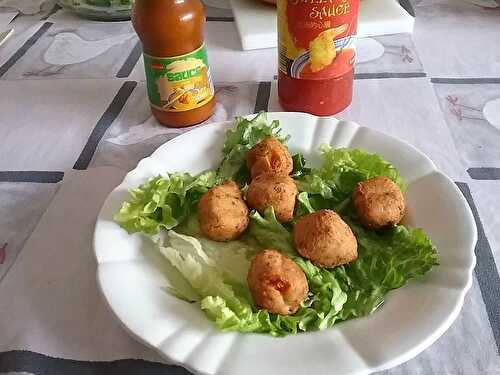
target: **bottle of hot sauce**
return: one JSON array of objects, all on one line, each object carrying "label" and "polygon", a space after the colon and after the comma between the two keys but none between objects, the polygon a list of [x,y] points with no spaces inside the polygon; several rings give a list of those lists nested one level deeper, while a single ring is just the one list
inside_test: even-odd
[{"label": "bottle of hot sauce", "polygon": [[339,112],[345,108],[351,103],[354,72],[355,51],[353,43],[357,27],[359,0],[277,0],[278,18],[278,36],[279,58],[278,93],[280,102],[284,109],[291,111],[307,112],[317,115],[331,115]]},{"label": "bottle of hot sauce", "polygon": [[135,0],[132,16],[133,25],[143,45],[144,60],[149,98],[153,114],[161,124],[171,127],[184,127],[202,122],[213,114],[215,105],[213,84],[211,78],[203,36],[205,17],[204,9],[200,0]]}]

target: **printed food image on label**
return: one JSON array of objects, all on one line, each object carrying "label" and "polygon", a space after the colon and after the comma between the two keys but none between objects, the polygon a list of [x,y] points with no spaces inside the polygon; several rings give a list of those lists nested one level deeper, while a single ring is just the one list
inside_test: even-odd
[{"label": "printed food image on label", "polygon": [[175,112],[184,111],[200,107],[209,102],[214,97],[214,89],[209,70],[207,56],[204,44],[200,48],[186,55],[171,57],[155,57],[144,54],[144,59],[149,98],[152,106],[167,111]]},{"label": "printed food image on label", "polygon": [[302,79],[326,79],[340,77],[353,69],[355,58],[354,36],[357,28],[357,0],[352,7],[350,0],[278,0],[277,5],[279,16],[278,30],[279,38],[279,68],[281,72],[293,78]]}]

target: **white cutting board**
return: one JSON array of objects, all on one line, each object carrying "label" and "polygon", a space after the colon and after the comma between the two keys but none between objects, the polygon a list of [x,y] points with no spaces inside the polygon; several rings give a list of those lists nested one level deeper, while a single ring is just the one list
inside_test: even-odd
[{"label": "white cutting board", "polygon": [[[264,3],[260,0],[231,0],[231,5],[243,48],[245,50],[277,47],[277,28],[276,7]],[[358,37],[370,36],[408,32],[412,32],[414,23],[414,18],[404,9],[399,4],[396,0],[361,0],[358,29]]]}]

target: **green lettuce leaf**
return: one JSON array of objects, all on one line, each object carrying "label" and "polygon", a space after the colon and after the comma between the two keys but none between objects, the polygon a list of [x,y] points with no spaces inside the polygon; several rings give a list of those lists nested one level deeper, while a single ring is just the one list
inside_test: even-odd
[{"label": "green lettuce leaf", "polygon": [[366,229],[359,222],[351,202],[351,192],[358,182],[377,176],[385,176],[393,180],[404,191],[406,184],[395,167],[377,155],[354,149],[333,149],[328,146],[321,146],[323,165],[298,179],[297,184],[299,191],[294,220],[297,221],[302,215],[326,208],[332,209],[341,215],[354,232],[358,242],[358,258],[355,262],[330,270],[336,277],[348,298],[338,318],[344,320],[369,314],[382,304],[387,293],[406,284],[411,279],[423,275],[438,263],[438,252],[422,229],[408,229],[401,225],[388,230],[379,232]]},{"label": "green lettuce leaf", "polygon": [[289,319],[295,319],[300,318],[297,328],[302,331],[323,329],[332,326],[338,318],[343,305],[347,301],[347,296],[341,288],[339,283],[336,278],[335,274],[326,269],[322,269],[314,265],[309,261],[302,258],[298,255],[293,245],[292,233],[280,223],[276,219],[273,208],[269,207],[264,213],[263,217],[256,211],[251,214],[251,222],[249,232],[259,243],[264,248],[274,249],[280,251],[288,256],[296,262],[302,269],[306,275],[310,291],[309,297],[302,308]]},{"label": "green lettuce leaf", "polygon": [[293,169],[291,175],[291,177],[296,178],[306,174],[310,173],[311,169],[307,167],[306,166],[306,160],[304,156],[300,153],[299,153],[292,156],[293,165]]},{"label": "green lettuce leaf", "polygon": [[251,311],[251,306],[247,303],[243,303],[234,291],[231,285],[225,282],[223,275],[216,262],[208,256],[198,239],[194,237],[177,233],[171,229],[168,233],[168,242],[167,246],[159,240],[157,244],[162,255],[166,257],[170,262],[186,279],[201,298],[209,296],[219,296],[227,301],[229,307],[242,316]]},{"label": "green lettuce leaf", "polygon": [[161,228],[172,229],[184,221],[195,208],[202,194],[215,184],[216,177],[214,172],[206,172],[196,177],[186,173],[176,173],[165,177],[161,176],[153,177],[137,188],[130,190],[130,198],[123,203],[119,212],[114,215],[114,219],[119,225],[130,233],[140,232],[152,235],[158,233]]},{"label": "green lettuce leaf", "polygon": [[[220,255],[213,246],[218,246],[222,252],[226,252],[225,246],[233,246],[177,233],[173,231],[168,231],[169,246],[158,243],[160,251],[186,279],[199,295],[201,308],[207,315],[222,331],[231,331],[265,333],[274,336],[283,336],[309,330],[323,329],[332,326],[338,318],[343,305],[347,298],[333,274],[318,268],[311,263],[298,257],[292,257],[304,271],[308,279],[310,295],[298,312],[290,317],[270,313],[254,306],[247,286],[228,279],[227,268],[239,268],[246,277],[249,268],[248,256],[235,255],[227,257],[224,263],[220,261]],[[291,242],[290,233],[277,222],[273,213],[269,213],[268,218],[274,222],[273,230],[279,233],[275,236],[289,236],[283,243]],[[243,248],[253,246],[244,243]],[[175,291],[176,296],[182,295],[179,291]],[[241,246],[241,241],[237,241]]]},{"label": "green lettuce leaf", "polygon": [[[320,269],[297,255],[293,246],[292,235],[284,226],[277,221],[271,207],[262,218],[257,212],[252,214],[250,232],[263,247],[277,249],[291,257],[303,269],[306,274],[311,292],[320,302],[312,305],[317,314],[313,325],[307,329],[320,329],[321,316],[331,316],[331,320],[321,324],[331,326],[337,320],[345,320],[370,314],[383,303],[385,295],[391,290],[403,286],[411,279],[423,275],[438,263],[437,251],[428,237],[421,229],[408,229],[401,225],[385,232],[377,232],[366,229],[358,223],[354,215],[343,216],[353,231],[358,241],[358,259],[350,264],[330,269]],[[340,290],[333,289],[329,291],[321,290],[322,286],[329,288],[334,284],[340,286]],[[307,193],[303,192],[298,196],[301,201],[301,195],[307,199]],[[309,211],[314,210],[306,199]],[[324,297],[331,296],[330,302]],[[335,312],[330,314],[326,311]]]},{"label": "green lettuce leaf", "polygon": [[157,234],[161,228],[170,229],[174,228],[185,220],[192,212],[201,195],[214,185],[232,179],[241,184],[248,182],[248,174],[246,166],[246,154],[249,149],[270,135],[285,143],[289,137],[282,136],[278,121],[273,121],[269,123],[265,113],[260,113],[252,119],[246,119],[242,117],[235,117],[234,126],[226,132],[226,137],[223,149],[223,161],[216,172],[209,171],[198,176],[192,176],[186,173],[176,173],[165,177],[159,176],[152,178],[140,187],[130,190],[130,197],[122,206],[120,210],[114,217],[115,221],[130,233],[141,232],[147,234]]},{"label": "green lettuce leaf", "polygon": [[401,224],[387,231],[379,232],[368,230],[358,223],[354,216],[343,216],[344,220],[349,224],[358,241],[358,259],[354,262],[334,270],[338,278],[341,282],[342,288],[347,294],[348,298],[340,315],[342,320],[350,319],[371,313],[384,301],[384,297],[389,291],[404,286],[410,279],[421,276],[428,272],[433,266],[438,265],[438,257],[437,250],[423,230],[419,229],[408,229]]},{"label": "green lettuce leaf", "polygon": [[203,236],[200,231],[198,217],[196,214],[192,214],[188,220],[180,226],[176,228],[175,232],[194,237],[198,240],[207,256],[213,260],[223,275],[225,281],[240,292],[247,293],[247,284],[246,279],[251,259],[260,249],[257,243],[251,238],[245,235],[236,240],[225,242],[219,242],[211,240]]},{"label": "green lettuce leaf", "polygon": [[403,191],[406,190],[406,184],[395,167],[377,154],[373,154],[357,149],[334,149],[324,144],[320,149],[323,163],[321,167],[317,169],[313,169],[296,180],[299,191],[308,193],[310,201],[318,208],[336,208],[336,204],[349,200],[353,189],[358,182],[363,181],[376,176],[386,176],[395,182]]},{"label": "green lettuce leaf", "polygon": [[246,153],[255,145],[267,137],[273,136],[285,144],[289,137],[282,136],[278,121],[268,122],[266,113],[262,112],[251,119],[240,117],[235,118],[233,127],[226,131],[226,136],[223,148],[223,159],[217,171],[217,176],[219,181],[224,181],[232,179],[241,184],[247,183],[249,179],[246,164]]},{"label": "green lettuce leaf", "polygon": [[277,221],[273,208],[269,207],[265,211],[262,217],[258,211],[253,211],[250,216],[251,217],[251,221],[249,229],[249,234],[255,238],[262,247],[277,250],[289,256],[296,256],[297,253],[293,245],[293,241],[290,233],[282,224]]},{"label": "green lettuce leaf", "polygon": [[[404,285],[412,278],[422,276],[438,263],[438,252],[423,230],[408,229],[400,225],[386,231],[379,232],[368,230],[360,224],[351,203],[351,191],[358,182],[377,176],[388,176],[405,191],[406,184],[394,166],[377,155],[354,149],[333,149],[327,146],[321,148],[323,166],[315,169],[308,168],[304,157],[300,154],[293,155],[294,167],[292,175],[299,189],[293,222],[283,225],[277,221],[272,206],[262,214],[251,212],[250,228],[238,240],[225,243],[215,242],[201,237],[195,212],[198,199],[211,187],[230,178],[243,185],[249,181],[246,166],[246,152],[265,137],[274,136],[284,143],[288,138],[281,135],[277,120],[269,124],[265,115],[261,113],[252,119],[236,118],[234,127],[227,131],[223,151],[223,160],[217,171],[195,176],[180,174],[152,178],[139,188],[131,190],[130,197],[115,216],[115,220],[130,233],[141,232],[152,235],[164,229],[157,243],[159,250],[184,277],[196,292],[201,309],[224,331],[265,333],[274,336],[283,336],[304,331],[328,328],[338,321],[351,319],[369,314],[382,304],[387,293]],[[296,314],[289,316],[273,314],[254,306],[246,281],[246,277],[252,256],[264,248],[271,248],[281,251],[295,261],[302,269],[307,277],[310,293]],[[293,224],[303,215],[324,208],[332,209],[339,213],[352,229],[358,241],[358,259],[350,264],[330,269],[320,268],[299,256],[294,247],[292,236]],[[186,301],[193,301],[193,295],[184,294],[175,289],[166,290]]]},{"label": "green lettuce leaf", "polygon": [[324,144],[320,149],[323,161],[323,165],[319,170],[320,175],[329,185],[334,186],[340,191],[346,194],[350,194],[358,182],[377,176],[385,176],[393,180],[403,191],[406,190],[406,184],[395,167],[390,163],[382,158],[381,156],[357,149],[334,149]]}]

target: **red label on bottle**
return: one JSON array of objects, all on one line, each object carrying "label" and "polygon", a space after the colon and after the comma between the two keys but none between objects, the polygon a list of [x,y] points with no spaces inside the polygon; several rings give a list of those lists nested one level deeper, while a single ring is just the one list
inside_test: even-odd
[{"label": "red label on bottle", "polygon": [[354,37],[357,27],[358,0],[278,0],[279,26],[279,46],[280,70],[290,77],[300,79],[311,79],[320,80],[338,77],[343,75],[353,68],[355,58]]}]

